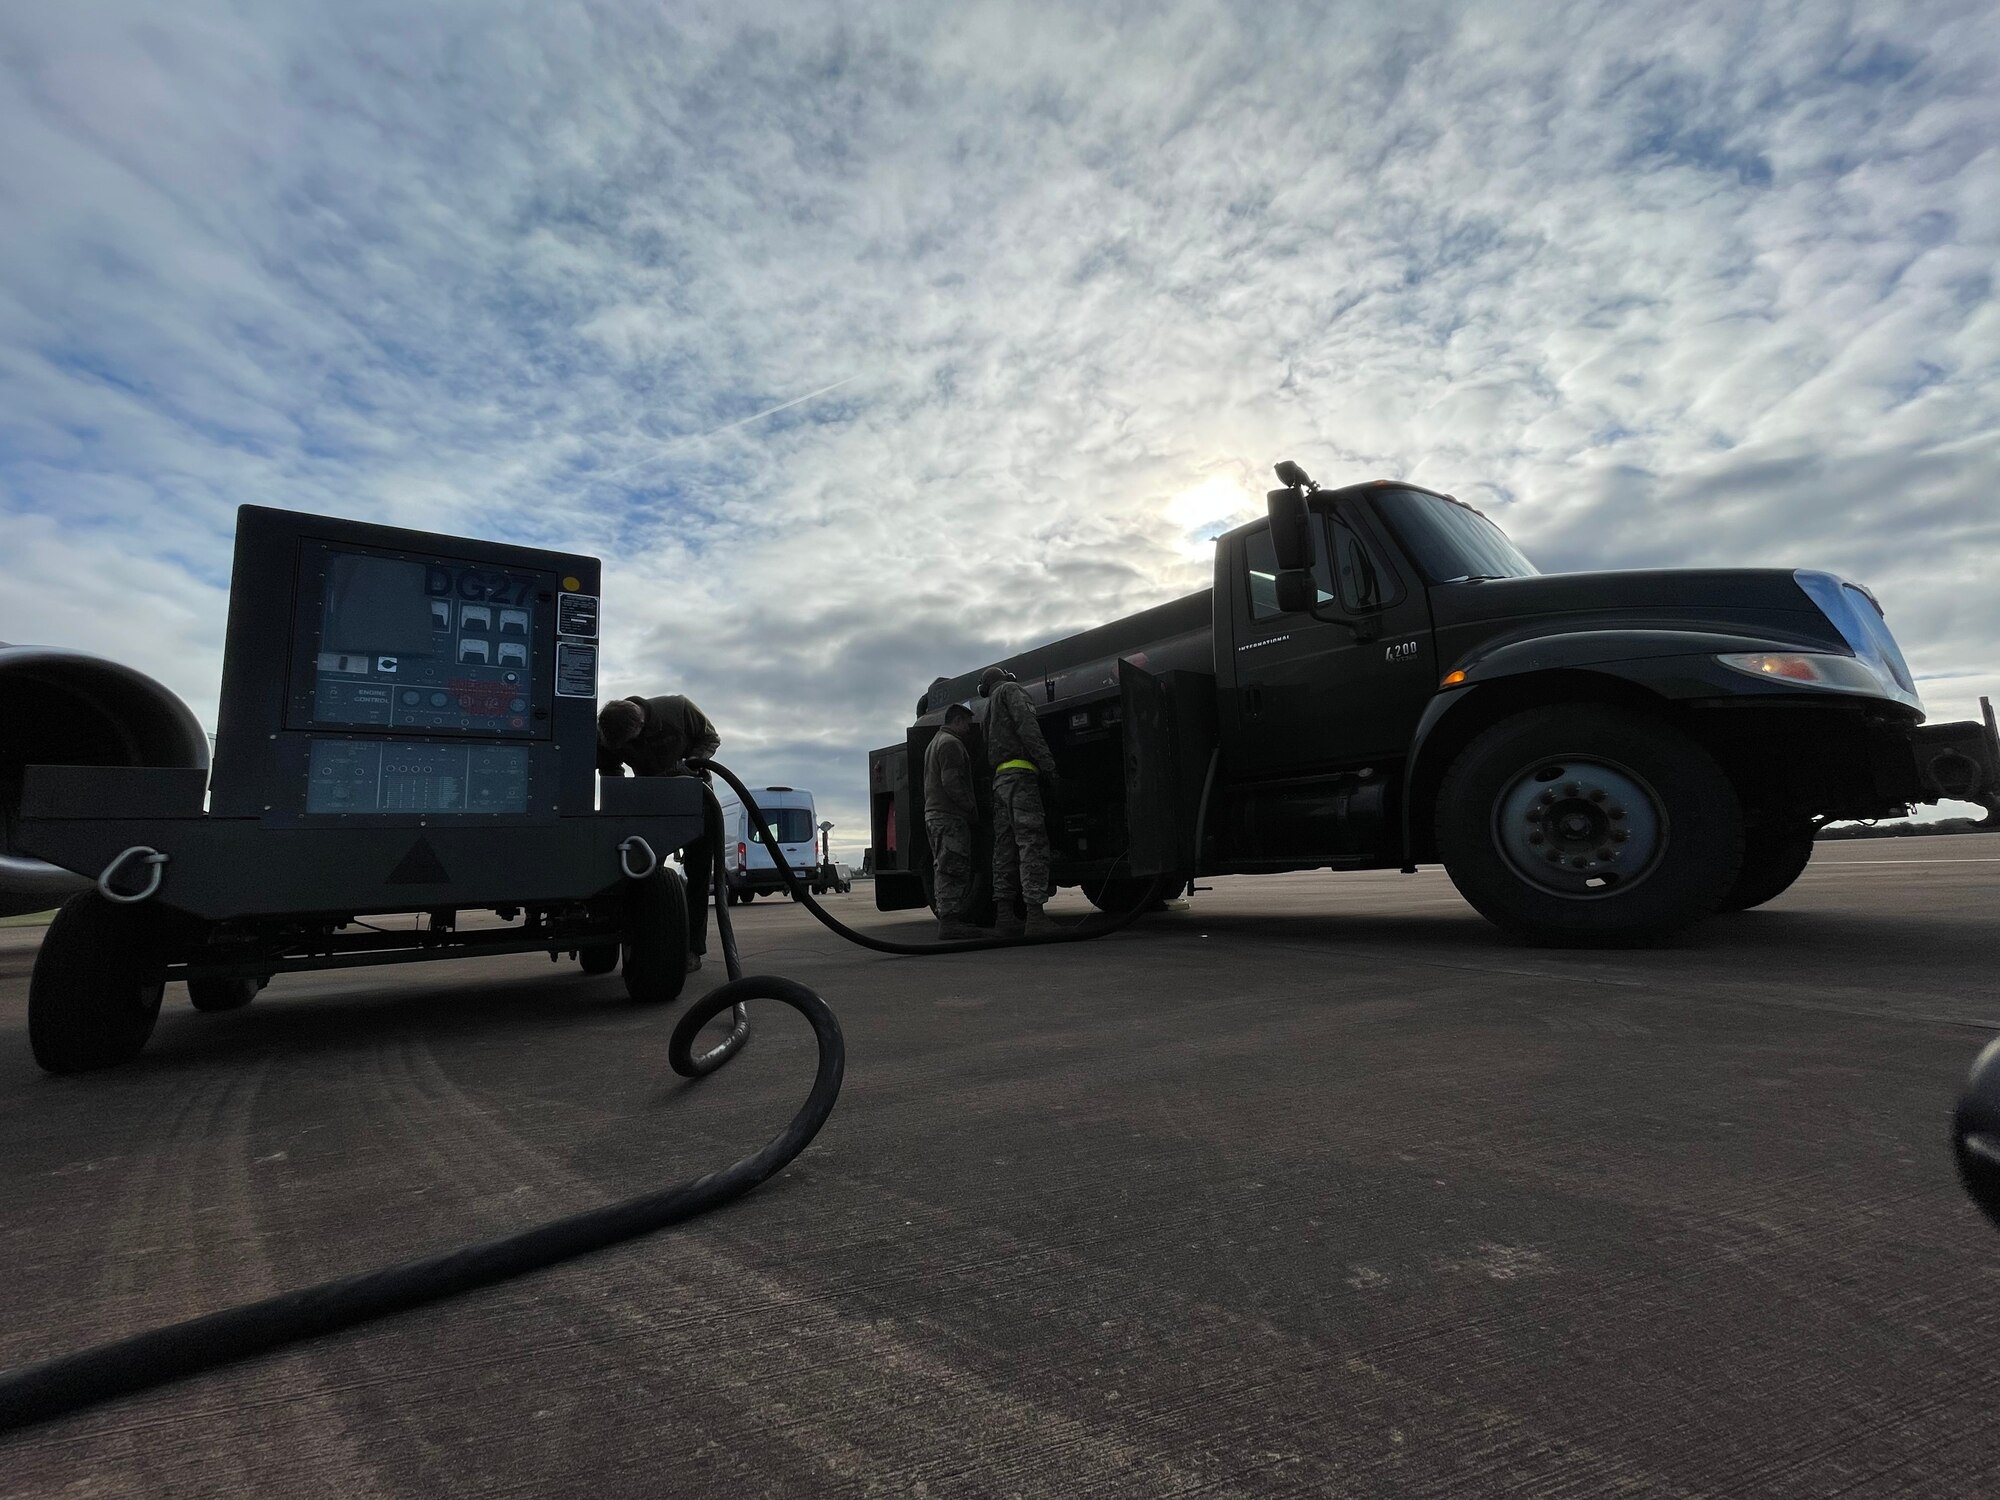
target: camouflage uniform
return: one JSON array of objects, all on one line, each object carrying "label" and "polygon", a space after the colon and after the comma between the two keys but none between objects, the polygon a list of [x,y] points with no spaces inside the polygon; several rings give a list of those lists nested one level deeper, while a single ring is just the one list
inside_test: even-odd
[{"label": "camouflage uniform", "polygon": [[998,684],[989,696],[986,729],[987,755],[993,769],[993,895],[1003,915],[1017,898],[1032,912],[1051,897],[1050,846],[1039,777],[1054,774],[1053,759],[1025,689],[1010,681]]},{"label": "camouflage uniform", "polygon": [[932,855],[936,909],[941,919],[966,917],[971,892],[972,826],[977,816],[977,805],[970,778],[970,760],[962,739],[942,728],[927,747],[924,766],[925,824]]},{"label": "camouflage uniform", "polygon": [[1036,773],[1018,770],[996,774],[993,792],[994,818],[993,879],[995,905],[1005,912],[1018,897],[1027,908],[1039,908],[1051,896],[1049,840],[1039,778]]}]

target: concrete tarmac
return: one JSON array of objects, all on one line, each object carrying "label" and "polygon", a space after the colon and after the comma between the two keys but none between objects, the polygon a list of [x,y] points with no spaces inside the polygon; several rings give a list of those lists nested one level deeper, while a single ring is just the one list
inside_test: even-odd
[{"label": "concrete tarmac", "polygon": [[[1946,1143],[1949,1110],[1973,1054],[2000,1026],[2000,837],[1831,843],[1788,895],[1651,952],[1559,952],[1513,945],[1467,909],[1441,873],[1239,878],[1095,945],[928,960],[888,959],[839,943],[786,901],[735,909],[748,967],[808,981],[838,1010],[850,1045],[846,1091],[821,1139],[782,1177],[720,1214],[580,1262],[0,1439],[0,1493],[26,1495],[1437,1495],[2000,1495],[2000,1243],[1957,1189]],[[767,1139],[805,1094],[813,1048],[802,1020],[765,1006],[749,1049],[710,1081],[686,1084],[664,1062],[673,1009],[633,1007],[618,981],[532,956],[280,978],[245,1012],[202,1016],[175,989],[143,1059],[107,1074],[46,1079],[27,1053],[25,995],[38,932],[0,933],[0,1365],[17,1366],[171,1320],[458,1244],[699,1175]],[[871,929],[922,937],[925,924],[873,912],[868,885],[828,906]]]}]

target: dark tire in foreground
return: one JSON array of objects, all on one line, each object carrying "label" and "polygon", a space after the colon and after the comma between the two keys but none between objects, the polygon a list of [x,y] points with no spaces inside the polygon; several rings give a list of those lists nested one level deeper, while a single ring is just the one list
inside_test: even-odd
[{"label": "dark tire in foreground", "polygon": [[218,1013],[240,1009],[250,1004],[269,981],[265,978],[241,976],[196,978],[187,981],[189,999],[195,1009],[208,1013]]},{"label": "dark tire in foreground", "polygon": [[628,995],[636,1002],[652,1004],[668,1003],[678,997],[686,981],[689,934],[689,918],[683,878],[670,867],[662,866],[644,880],[628,882],[629,923],[622,948],[623,976]]},{"label": "dark tire in foreground", "polygon": [[1717,908],[1719,912],[1736,912],[1752,909],[1773,900],[1791,887],[1809,865],[1814,851],[1814,825],[1803,819],[1792,822],[1753,825],[1746,831],[1744,859],[1738,877]]},{"label": "dark tire in foreground", "polygon": [[1743,819],[1735,787],[1704,748],[1665,720],[1606,705],[1558,705],[1519,713],[1490,727],[1467,746],[1445,775],[1436,810],[1436,843],[1451,879],[1466,900],[1496,925],[1529,941],[1552,946],[1637,946],[1657,941],[1716,911],[1737,880],[1743,857]]},{"label": "dark tire in foreground", "polygon": [[69,898],[51,921],[37,954],[29,988],[29,1034],[36,1063],[51,1074],[84,1071],[124,1064],[139,1055],[155,1027],[163,996],[164,920],[157,908],[116,904],[92,889]]}]

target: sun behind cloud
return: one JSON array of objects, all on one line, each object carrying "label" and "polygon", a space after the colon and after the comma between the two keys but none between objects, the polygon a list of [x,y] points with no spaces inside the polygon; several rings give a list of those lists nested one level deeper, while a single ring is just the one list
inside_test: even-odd
[{"label": "sun behind cloud", "polygon": [[1185,556],[1206,558],[1214,536],[1256,516],[1261,506],[1261,497],[1250,494],[1235,477],[1227,473],[1215,473],[1170,498],[1165,508],[1166,520],[1181,532],[1178,548]]}]

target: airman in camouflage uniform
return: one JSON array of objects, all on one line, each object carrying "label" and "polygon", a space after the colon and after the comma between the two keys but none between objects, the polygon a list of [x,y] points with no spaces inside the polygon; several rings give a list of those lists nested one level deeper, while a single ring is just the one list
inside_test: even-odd
[{"label": "airman in camouflage uniform", "polygon": [[966,916],[971,893],[971,864],[977,807],[965,737],[973,725],[973,714],[961,704],[952,704],[946,711],[943,725],[926,750],[924,762],[925,827],[931,851],[940,941],[985,936]]},{"label": "airman in camouflage uniform", "polygon": [[[989,701],[985,737],[993,775],[993,894],[998,912],[998,932],[1003,936],[1043,935],[1057,929],[1042,909],[1052,892],[1049,842],[1040,778],[1054,775],[1054,762],[1027,693],[1002,669],[994,666],[981,675],[980,691]],[[1017,897],[1021,905],[1020,915],[1014,910]]]}]

